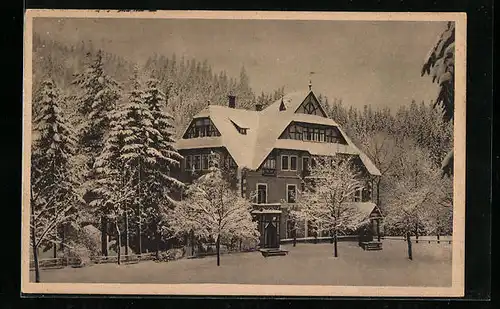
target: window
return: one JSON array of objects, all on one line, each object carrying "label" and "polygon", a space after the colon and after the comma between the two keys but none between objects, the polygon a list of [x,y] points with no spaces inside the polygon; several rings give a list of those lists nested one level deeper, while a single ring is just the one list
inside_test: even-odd
[{"label": "window", "polygon": [[293,122],[283,133],[280,138],[300,140],[307,141],[324,142],[331,143],[339,143],[346,144],[345,140],[341,136],[338,128],[331,126],[313,124],[309,123],[297,122]]},{"label": "window", "polygon": [[220,134],[213,124],[212,123],[209,118],[200,118],[193,120],[193,121],[187,131],[183,138],[188,138],[186,139],[192,138],[205,137],[216,136],[220,136]]},{"label": "window", "polygon": [[194,169],[196,170],[200,170],[201,168],[201,155],[197,155],[195,156],[194,157]]},{"label": "window", "polygon": [[359,188],[355,191],[354,196],[354,202],[361,202],[362,200],[362,188]]},{"label": "window", "polygon": [[290,203],[295,203],[296,201],[297,192],[297,188],[295,184],[288,184],[287,187],[287,202]]},{"label": "window", "polygon": [[207,154],[202,154],[202,168],[203,170],[207,170],[209,167],[209,155]]},{"label": "window", "polygon": [[267,184],[257,184],[257,203],[260,204],[266,204],[267,202]]},{"label": "window", "polygon": [[263,166],[263,168],[270,169],[276,169],[276,158],[274,157],[269,157],[265,162]]},{"label": "window", "polygon": [[302,170],[306,171],[310,171],[310,158],[308,157],[303,157],[302,160]]},{"label": "window", "polygon": [[229,154],[227,156],[226,154],[224,165],[227,168],[233,168],[237,167],[236,163]]},{"label": "window", "polygon": [[281,165],[281,169],[284,170],[289,170],[289,156],[285,155],[282,156]]},{"label": "window", "polygon": [[290,156],[290,170],[295,171],[297,170],[297,156]]},{"label": "window", "polygon": [[185,170],[190,171],[188,170],[192,170],[193,166],[192,161],[192,157],[191,155],[187,155],[185,158]]}]

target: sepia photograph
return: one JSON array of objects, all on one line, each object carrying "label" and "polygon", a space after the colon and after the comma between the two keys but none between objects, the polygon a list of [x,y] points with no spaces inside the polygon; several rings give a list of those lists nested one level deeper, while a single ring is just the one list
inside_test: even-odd
[{"label": "sepia photograph", "polygon": [[456,297],[464,295],[465,161],[465,90],[466,18],[464,13],[385,13],[178,11],[132,12],[49,10],[28,10],[25,17],[23,131],[22,293],[81,294],[227,295],[320,296],[409,296]]}]

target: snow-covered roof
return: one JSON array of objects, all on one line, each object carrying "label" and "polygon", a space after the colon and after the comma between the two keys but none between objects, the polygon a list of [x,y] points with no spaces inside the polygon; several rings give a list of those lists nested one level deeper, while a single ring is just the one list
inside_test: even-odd
[{"label": "snow-covered roof", "polygon": [[[185,139],[178,139],[177,148],[181,150],[186,149],[216,147],[225,147],[234,159],[238,166],[256,170],[262,163],[273,149],[292,149],[308,151],[314,155],[328,155],[339,153],[358,155],[371,175],[380,175],[379,171],[367,156],[359,150],[340,128],[334,120],[324,117],[295,112],[307,98],[311,97],[318,102],[312,91],[298,92],[288,94],[279,99],[261,111],[255,111],[231,108],[212,104],[194,116],[194,118],[209,117],[221,134],[221,137],[208,137]],[[325,125],[338,127],[347,142],[347,145],[332,143],[323,143],[284,139],[278,138],[292,121]],[[247,129],[246,134],[242,134],[235,128],[234,124],[241,128]],[[281,101],[285,104],[286,109],[280,110]]]}]

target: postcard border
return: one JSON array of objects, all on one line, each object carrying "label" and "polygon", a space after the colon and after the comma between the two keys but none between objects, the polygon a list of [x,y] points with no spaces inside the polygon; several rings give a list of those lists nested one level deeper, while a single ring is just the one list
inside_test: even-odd
[{"label": "postcard border", "polygon": [[[65,294],[180,295],[286,296],[335,296],[448,297],[463,297],[465,293],[464,281],[465,267],[465,178],[466,104],[466,13],[434,12],[415,12],[411,13],[391,12],[298,12],[254,11],[166,11],[144,12],[126,12],[95,10],[38,10],[30,9],[25,12],[24,53],[23,120],[22,197],[22,248],[21,289],[24,294]],[[454,166],[454,208],[453,225],[454,231],[452,247],[452,287],[409,287],[371,286],[269,285],[218,284],[136,284],[42,283],[29,283],[29,215],[30,161],[31,151],[32,43],[33,17],[109,18],[168,18],[191,19],[226,19],[323,20],[388,21],[454,21],[456,29],[455,85]]]}]

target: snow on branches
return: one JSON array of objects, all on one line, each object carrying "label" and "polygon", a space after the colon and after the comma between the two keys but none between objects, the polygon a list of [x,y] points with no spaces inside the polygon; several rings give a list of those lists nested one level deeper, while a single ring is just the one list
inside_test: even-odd
[{"label": "snow on branches", "polygon": [[356,215],[356,210],[351,203],[355,192],[363,189],[365,183],[360,179],[360,175],[352,159],[348,158],[332,157],[316,157],[315,164],[311,169],[311,174],[305,180],[305,186],[298,196],[297,203],[299,204],[298,211],[294,212],[295,217],[311,221],[318,231],[341,232],[345,230],[354,230],[362,223]]},{"label": "snow on branches", "polygon": [[81,202],[76,186],[72,159],[75,153],[76,141],[74,132],[61,107],[65,103],[61,101],[60,93],[54,82],[49,79],[42,83],[35,96],[35,104],[39,105],[39,114],[34,120],[34,136],[31,163],[31,191],[30,197],[31,219],[30,225],[32,246],[35,256],[36,279],[39,280],[37,253],[39,246],[43,243],[56,243],[60,241],[57,229],[60,225],[68,222],[77,215],[78,211],[77,203]]},{"label": "snow on branches", "polygon": [[82,121],[82,127],[80,128],[82,142],[84,147],[89,148],[88,150],[93,152],[100,151],[103,135],[109,127],[109,114],[113,109],[120,98],[120,86],[115,80],[104,72],[103,65],[102,52],[98,51],[95,60],[91,63],[80,73],[75,75],[75,79],[73,80],[73,84],[79,87],[79,92],[76,97],[79,112],[84,121]]},{"label": "snow on branches", "polygon": [[257,223],[252,221],[251,210],[251,205],[250,201],[245,199],[238,194],[224,176],[222,170],[215,166],[213,159],[208,173],[201,176],[192,183],[186,190],[187,199],[179,203],[173,212],[173,216],[172,225],[178,234],[188,233],[193,231],[197,237],[215,240],[217,248],[218,266],[220,262],[220,245],[222,241],[229,240],[235,237],[241,239],[257,240],[259,236],[257,229]]},{"label": "snow on branches", "polygon": [[401,152],[394,167],[396,176],[392,179],[396,184],[394,189],[388,198],[386,213],[385,223],[391,233],[412,233],[421,231],[428,234],[436,232],[439,229],[444,229],[441,225],[447,222],[451,224],[450,218],[452,211],[452,180],[448,179],[441,179],[439,169],[432,162],[428,154],[412,142],[407,141],[400,145]]}]

